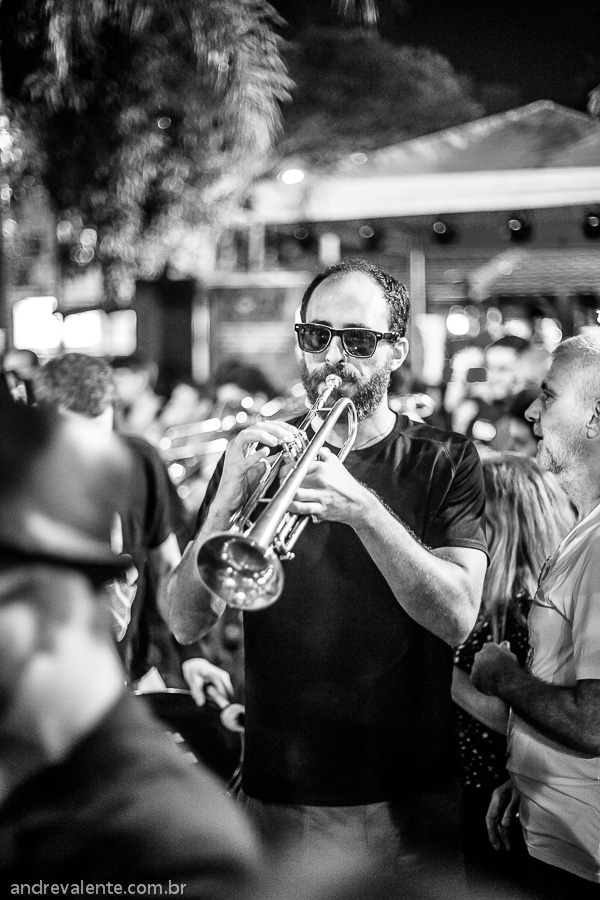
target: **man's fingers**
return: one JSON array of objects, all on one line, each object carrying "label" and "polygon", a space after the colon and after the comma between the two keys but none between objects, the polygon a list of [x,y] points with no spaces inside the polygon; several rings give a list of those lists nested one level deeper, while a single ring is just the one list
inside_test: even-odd
[{"label": "man's fingers", "polygon": [[512,845],[510,833],[510,823],[505,825],[503,821],[498,828],[499,835],[502,846],[506,851],[510,850]]},{"label": "man's fingers", "polygon": [[323,504],[317,501],[309,502],[300,502],[294,501],[290,507],[290,512],[295,515],[306,516],[311,516],[315,517],[319,520],[323,519],[325,512]]},{"label": "man's fingers", "polygon": [[321,491],[305,488],[299,488],[290,507],[290,512],[295,515],[312,516],[322,519],[326,511],[323,501],[323,495]]},{"label": "man's fingers", "polygon": [[498,828],[498,821],[496,813],[492,813],[492,806],[490,806],[485,821],[489,841],[494,850],[499,851],[502,849],[502,844]]},{"label": "man's fingers", "polygon": [[227,699],[233,694],[233,687],[229,674],[223,670],[216,670],[210,677],[209,683],[206,689],[208,693],[209,687],[212,687],[218,694]]},{"label": "man's fingers", "polygon": [[239,460],[237,464],[241,473],[245,473],[249,471],[263,459],[267,464],[267,458],[270,452],[270,448],[264,447]]},{"label": "man's fingers", "polygon": [[251,426],[240,433],[234,440],[235,446],[245,448],[255,443],[265,444],[269,447],[275,447],[289,441],[299,434],[298,429],[288,423],[273,423],[263,424],[259,426]]},{"label": "man's fingers", "polygon": [[205,706],[206,698],[204,688],[204,678],[196,673],[190,683],[190,691],[194,700],[198,706]]},{"label": "man's fingers", "polygon": [[509,783],[506,784],[495,790],[492,796],[485,819],[488,836],[491,846],[497,851],[504,849],[510,849],[510,840],[509,831],[512,815],[514,797],[512,795]]},{"label": "man's fingers", "polygon": [[297,503],[316,503],[323,504],[323,491],[315,488],[303,488],[298,488],[294,497],[294,501]]}]

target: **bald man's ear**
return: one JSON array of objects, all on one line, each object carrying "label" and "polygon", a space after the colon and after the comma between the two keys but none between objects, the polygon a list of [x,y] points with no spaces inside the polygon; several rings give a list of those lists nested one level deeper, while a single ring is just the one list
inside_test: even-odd
[{"label": "bald man's ear", "polygon": [[406,359],[409,349],[409,343],[407,338],[403,337],[397,343],[393,345],[393,356],[391,370],[395,371],[402,366]]},{"label": "bald man's ear", "polygon": [[600,438],[600,398],[595,400],[587,424],[587,436],[591,438]]}]

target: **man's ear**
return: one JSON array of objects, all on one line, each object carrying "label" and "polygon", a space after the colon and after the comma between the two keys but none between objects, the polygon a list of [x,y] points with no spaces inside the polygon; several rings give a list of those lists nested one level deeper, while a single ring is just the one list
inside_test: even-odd
[{"label": "man's ear", "polygon": [[591,438],[600,438],[600,398],[595,400],[589,415],[587,425],[587,436]]},{"label": "man's ear", "polygon": [[395,371],[402,366],[406,359],[409,349],[409,343],[407,338],[404,337],[399,339],[397,343],[393,345],[393,356],[391,370]]}]

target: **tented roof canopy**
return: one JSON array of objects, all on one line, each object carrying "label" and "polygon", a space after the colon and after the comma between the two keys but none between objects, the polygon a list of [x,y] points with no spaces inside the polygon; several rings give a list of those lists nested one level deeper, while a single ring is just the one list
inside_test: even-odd
[{"label": "tented roof canopy", "polygon": [[[276,176],[258,181],[253,190],[252,207],[258,219],[271,224],[466,212],[556,207],[600,202],[600,121],[591,116],[568,109],[549,101],[540,101],[525,106],[366,154],[355,153],[330,171],[306,170],[302,182],[288,185]],[[298,161],[283,160],[279,169],[302,168]]]},{"label": "tented roof canopy", "polygon": [[557,167],[586,166],[600,166],[600,121],[589,115],[569,109],[549,101],[539,101],[524,106],[372,152],[364,163],[356,165],[351,158],[340,164],[335,174],[353,174],[364,177],[376,175],[397,176],[467,172],[543,169]]}]

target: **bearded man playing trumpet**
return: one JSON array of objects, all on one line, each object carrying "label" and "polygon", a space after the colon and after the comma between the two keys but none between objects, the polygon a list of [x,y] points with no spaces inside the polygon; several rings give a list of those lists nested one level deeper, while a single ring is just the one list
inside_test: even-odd
[{"label": "bearded man playing trumpet", "polygon": [[[346,260],[316,275],[304,294],[297,334],[301,355],[302,381],[316,407],[328,375],[342,379],[327,402],[350,397],[358,420],[353,447],[342,463],[336,452],[349,436],[344,414],[338,418],[314,458],[301,457],[307,472],[289,500],[289,511],[307,524],[284,565],[284,583],[279,602],[244,611],[246,670],[246,738],[241,797],[268,840],[344,847],[356,855],[365,850],[388,872],[403,864],[425,869],[456,845],[457,821],[452,818],[454,778],[450,689],[453,646],[463,641],[475,623],[486,566],[486,546],[480,520],[485,502],[479,460],[473,445],[461,435],[443,432],[393,412],[386,401],[390,374],[406,361],[409,301],[405,286],[364,260]],[[232,440],[212,479],[198,517],[198,532],[172,577],[167,595],[171,627],[180,642],[191,642],[207,631],[225,610],[225,601],[207,578],[204,547],[220,532],[222,557],[234,546],[233,558],[244,554],[230,538],[231,524],[265,470],[265,460],[299,437],[298,422],[273,421],[253,424]],[[325,410],[318,410],[307,429],[309,440],[324,421]],[[225,563],[228,576],[236,569],[236,558]],[[285,463],[280,478],[294,470],[294,463]],[[238,604],[245,607],[243,589]]]}]

